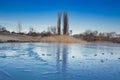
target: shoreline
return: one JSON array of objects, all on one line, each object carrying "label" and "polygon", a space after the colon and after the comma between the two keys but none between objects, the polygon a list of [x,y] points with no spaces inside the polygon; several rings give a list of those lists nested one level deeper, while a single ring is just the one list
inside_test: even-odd
[{"label": "shoreline", "polygon": [[[81,43],[79,42],[57,42],[45,41],[47,42],[43,41],[0,41],[0,43],[40,43],[38,42],[43,43]],[[97,41],[93,42],[84,42],[87,43],[113,43],[120,44],[120,43],[114,42],[105,41],[101,42],[103,41],[98,42],[100,41]]]}]

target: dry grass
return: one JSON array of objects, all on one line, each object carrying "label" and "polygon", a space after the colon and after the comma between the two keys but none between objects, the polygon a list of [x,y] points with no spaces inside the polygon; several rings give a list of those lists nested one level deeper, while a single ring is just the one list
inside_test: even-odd
[{"label": "dry grass", "polygon": [[34,37],[23,35],[0,35],[0,40],[4,42],[10,41],[14,40],[13,41],[28,42],[31,42],[29,41],[36,42],[53,42],[66,43],[85,43],[85,41],[83,40],[78,39],[65,35],[55,36],[45,37],[41,37],[37,36],[39,37]]},{"label": "dry grass", "polygon": [[86,41],[80,39],[76,39],[76,38],[65,35],[62,35],[58,36],[54,36],[41,38],[41,42],[54,42],[67,43],[85,43]]},{"label": "dry grass", "polygon": [[14,41],[27,42],[27,41],[30,42],[31,41],[35,42],[40,41],[40,38],[42,37],[34,37],[23,35],[0,35],[0,40],[4,42],[10,41]]}]

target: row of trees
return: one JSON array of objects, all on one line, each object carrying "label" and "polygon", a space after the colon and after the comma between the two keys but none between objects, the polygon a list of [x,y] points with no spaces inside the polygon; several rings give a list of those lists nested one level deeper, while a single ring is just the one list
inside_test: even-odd
[{"label": "row of trees", "polygon": [[6,28],[1,25],[0,26],[0,32],[2,32],[6,31]]},{"label": "row of trees", "polygon": [[119,42],[120,44],[120,34],[118,34],[114,32],[108,32],[110,33],[103,32],[103,33],[96,31],[86,30],[85,32],[80,34],[74,35],[74,37],[83,39],[84,40],[91,42],[94,41],[92,42],[97,41],[106,41],[115,42]]},{"label": "row of trees", "polygon": [[[103,33],[96,31],[86,30],[84,33],[73,35],[73,37],[80,38],[87,41],[91,42],[98,41],[107,41],[120,43],[120,34],[118,34],[114,32],[105,33],[104,31]],[[20,26],[18,26],[18,32],[13,32],[15,31],[11,32],[6,29],[7,28],[1,25],[0,26],[0,34],[13,34],[11,35],[16,34],[22,35],[35,36],[42,36],[40,37],[51,36],[58,35],[57,28],[55,26],[51,27],[50,28],[49,26],[47,31],[42,31],[41,33],[39,32],[35,32],[37,31],[33,28],[30,28],[28,33],[24,33],[19,30],[19,29],[23,29],[21,28],[23,27],[20,28]],[[72,33],[72,31],[71,29],[69,33],[73,34]]]},{"label": "row of trees", "polygon": [[9,33],[11,32],[7,31],[6,27],[5,27],[1,25],[0,26],[0,33]]},{"label": "row of trees", "polygon": [[22,25],[19,21],[17,28],[17,32],[13,32],[15,31],[11,32],[6,30],[6,28],[1,25],[0,26],[0,32],[4,33],[5,34],[19,34],[23,35],[36,36],[47,36],[60,35],[63,33],[63,35],[67,35],[72,34],[72,30],[71,29],[69,33],[68,21],[68,17],[67,12],[64,12],[63,15],[63,30],[61,27],[61,21],[62,13],[59,12],[58,15],[57,28],[56,26],[50,27],[49,26],[47,31],[40,32],[42,33],[37,32],[32,28],[30,28],[28,33],[26,34],[22,32]]},{"label": "row of trees", "polygon": [[[63,14],[63,35],[69,35],[69,31],[68,22],[68,17],[67,12],[64,12]],[[62,34],[61,25],[61,17],[62,15],[59,11],[58,16],[57,29],[58,36],[59,35],[61,35]]]},{"label": "row of trees", "polygon": [[8,35],[13,34],[11,35],[16,34],[22,35],[35,36],[42,36],[42,37],[46,36],[50,36],[57,35],[57,31],[56,27],[48,27],[48,30],[47,31],[37,32],[34,28],[30,27],[28,33],[26,33],[22,32],[22,25],[20,24],[18,24],[16,33],[15,31],[13,31],[11,32],[6,29],[7,28],[1,25],[0,26],[0,34],[4,34]]}]

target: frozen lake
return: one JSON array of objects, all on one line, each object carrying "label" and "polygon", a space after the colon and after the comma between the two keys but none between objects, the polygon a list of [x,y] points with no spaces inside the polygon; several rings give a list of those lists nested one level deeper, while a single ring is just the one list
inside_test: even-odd
[{"label": "frozen lake", "polygon": [[101,43],[103,44],[97,43],[77,44],[73,44],[45,43],[0,43],[0,80],[120,80],[120,44],[106,43]]}]

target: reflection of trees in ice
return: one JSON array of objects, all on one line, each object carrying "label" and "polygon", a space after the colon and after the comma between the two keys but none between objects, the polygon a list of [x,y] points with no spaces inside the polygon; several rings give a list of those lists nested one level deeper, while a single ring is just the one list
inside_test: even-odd
[{"label": "reflection of trees in ice", "polygon": [[68,49],[67,45],[62,45],[58,44],[57,48],[56,57],[56,68],[59,74],[60,73],[61,73],[63,77],[61,78],[65,78],[66,77],[67,63],[68,53]]}]

